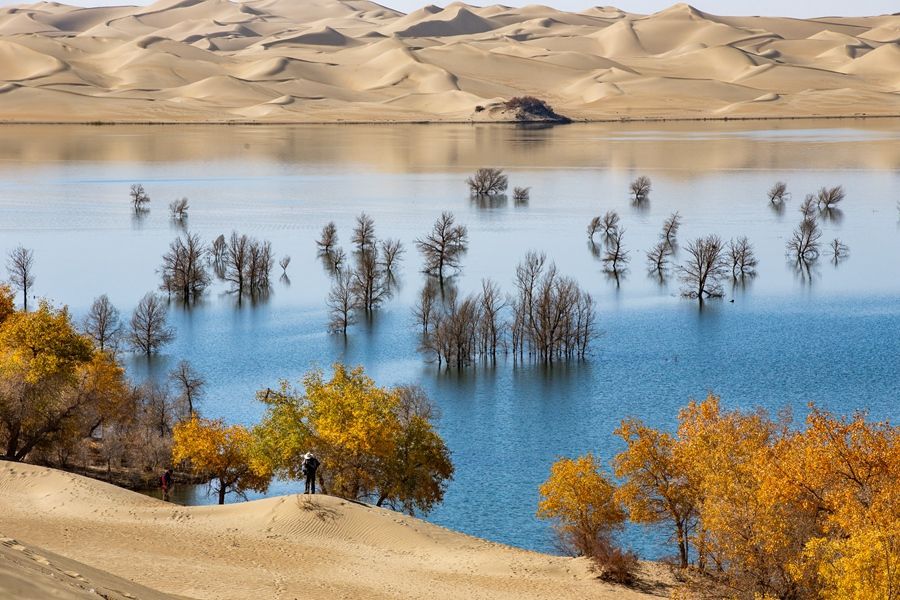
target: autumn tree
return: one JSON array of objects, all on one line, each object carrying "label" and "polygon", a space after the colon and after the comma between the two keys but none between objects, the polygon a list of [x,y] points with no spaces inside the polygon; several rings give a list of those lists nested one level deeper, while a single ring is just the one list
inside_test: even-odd
[{"label": "autumn tree", "polygon": [[193,417],[176,425],[173,434],[174,442],[171,460],[176,464],[186,462],[197,476],[215,478],[211,485],[216,494],[220,505],[225,503],[225,497],[228,492],[234,492],[243,497],[249,489],[263,493],[267,490],[273,474],[266,461],[256,459],[254,451],[254,438],[250,431],[239,425],[226,426],[221,420],[207,420]]},{"label": "autumn tree", "polygon": [[689,479],[677,441],[671,434],[655,430],[634,419],[625,419],[614,433],[626,443],[627,449],[615,456],[613,462],[615,476],[623,481],[616,493],[617,498],[627,510],[630,520],[635,523],[651,525],[666,524],[677,545],[680,568],[688,567],[690,542],[698,517],[697,492]]},{"label": "autumn tree", "polygon": [[681,279],[684,284],[682,294],[687,297],[696,299],[702,303],[705,298],[721,297],[723,293],[721,282],[727,272],[727,264],[722,239],[715,235],[711,235],[689,242],[686,248],[687,260],[678,269]]},{"label": "autumn tree", "polygon": [[121,321],[119,310],[112,304],[107,295],[103,294],[94,300],[83,322],[83,332],[90,337],[101,351],[108,351],[115,352],[124,332]]},{"label": "autumn tree", "polygon": [[302,478],[301,465],[304,453],[313,450],[321,462],[320,475],[328,492],[341,497],[368,500],[405,511],[426,513],[443,498],[444,488],[453,471],[446,446],[433,428],[433,411],[420,390],[405,388],[380,388],[358,368],[350,370],[340,364],[334,364],[332,378],[326,379],[321,371],[310,372],[303,380],[303,391],[295,390],[284,381],[279,390],[264,390],[257,395],[266,406],[266,416],[256,430],[261,443],[260,455],[268,458],[277,474],[290,478]]},{"label": "autumn tree", "polygon": [[423,256],[425,263],[424,272],[430,275],[435,276],[443,283],[445,270],[458,270],[461,265],[461,258],[468,248],[468,229],[463,225],[457,224],[453,213],[444,211],[434,224],[430,233],[424,237],[415,240],[415,244]]},{"label": "autumn tree", "polygon": [[593,455],[589,453],[575,459],[563,458],[552,464],[549,478],[539,487],[540,499],[537,514],[538,518],[552,520],[562,545],[574,554],[592,558],[603,571],[609,569],[626,562],[623,575],[615,578],[629,581],[636,566],[636,559],[620,551],[615,545],[614,534],[624,526],[627,514],[616,497],[616,488]]},{"label": "autumn tree", "polygon": [[473,175],[467,178],[466,182],[469,187],[471,194],[477,196],[488,196],[499,195],[506,191],[508,186],[508,179],[502,169],[494,168],[479,168]]},{"label": "autumn tree", "polygon": [[133,349],[149,356],[158,352],[160,348],[173,340],[175,336],[174,330],[169,327],[167,321],[167,309],[162,299],[151,291],[142,298],[133,312],[129,325],[128,340]]},{"label": "autumn tree", "polygon": [[14,312],[5,319],[0,327],[0,440],[3,444],[3,457],[8,460],[22,461],[39,444],[64,431],[75,423],[83,412],[89,399],[84,393],[83,384],[87,385],[93,350],[91,342],[76,330],[66,309],[56,309],[43,300],[35,312]]},{"label": "autumn tree", "polygon": [[34,258],[33,251],[24,247],[19,245],[10,252],[8,256],[7,267],[10,282],[15,289],[22,292],[23,300],[23,310],[28,311],[28,293],[30,288],[34,285],[35,280],[34,271]]}]

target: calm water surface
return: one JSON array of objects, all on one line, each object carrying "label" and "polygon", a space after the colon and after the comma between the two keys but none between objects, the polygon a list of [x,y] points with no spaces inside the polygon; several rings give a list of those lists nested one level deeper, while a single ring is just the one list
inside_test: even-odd
[{"label": "calm water surface", "polygon": [[[339,360],[362,365],[380,384],[419,383],[441,408],[440,431],[452,451],[458,473],[431,521],[483,537],[541,551],[553,549],[549,527],[534,518],[538,489],[555,457],[594,451],[606,460],[621,447],[611,432],[623,417],[635,416],[668,428],[684,402],[714,389],[729,407],[791,408],[801,418],[809,402],[841,412],[864,409],[877,418],[898,418],[900,351],[900,122],[868,122],[638,126],[575,125],[535,131],[495,126],[120,127],[1,127],[0,139],[0,250],[21,243],[35,250],[37,294],[68,305],[80,317],[98,294],[107,293],[125,315],[159,280],[160,257],[180,230],[169,220],[167,204],[183,195],[192,203],[187,227],[208,240],[234,229],[272,241],[277,255],[290,254],[289,280],[278,280],[266,300],[239,305],[220,283],[192,310],[171,306],[178,339],[153,361],[125,356],[134,378],[163,376],[179,359],[188,358],[209,381],[204,414],[250,425],[262,416],[254,391]],[[411,307],[424,280],[412,240],[425,232],[442,210],[452,210],[470,230],[470,249],[456,283],[464,293],[489,276],[511,292],[515,266],[528,249],[543,251],[598,298],[601,337],[589,361],[547,367],[505,364],[442,373],[418,356]],[[347,341],[325,333],[328,278],[316,256],[314,241],[323,224],[333,219],[347,248],[354,217],[363,210],[375,217],[378,236],[400,238],[407,249],[397,292],[372,322],[355,325]],[[711,233],[749,236],[760,259],[758,278],[702,310],[678,296],[678,281],[662,283],[645,273],[645,251],[655,243],[662,220],[676,209],[685,217],[680,240]],[[784,244],[799,221],[799,200],[822,185],[842,185],[848,190],[842,213],[824,223],[824,242],[837,237],[850,246],[850,258],[836,266],[825,257],[808,278],[799,276],[784,257]],[[612,208],[622,215],[631,268],[617,287],[587,247],[585,229],[590,218]],[[463,178],[478,166],[505,167],[513,185],[533,188],[526,206],[506,199],[482,204],[469,199]],[[654,180],[648,208],[631,207],[626,184],[640,173]],[[150,214],[136,220],[128,204],[128,187],[142,181],[152,198]],[[787,181],[794,196],[782,213],[769,208],[764,192],[778,179]],[[634,529],[627,541],[647,556],[659,555],[654,536]],[[276,481],[269,494],[295,493],[298,484]],[[211,502],[198,490],[190,490],[186,502]]]}]

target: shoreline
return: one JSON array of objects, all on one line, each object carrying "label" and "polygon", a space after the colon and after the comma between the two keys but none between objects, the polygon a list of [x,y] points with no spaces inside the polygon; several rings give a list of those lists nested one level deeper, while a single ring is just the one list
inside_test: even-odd
[{"label": "shoreline", "polygon": [[884,115],[806,115],[784,116],[735,116],[713,117],[641,117],[582,119],[573,117],[569,123],[550,121],[490,120],[483,121],[471,120],[431,120],[427,119],[401,120],[331,120],[309,121],[211,120],[117,120],[101,121],[95,120],[75,121],[53,120],[26,120],[20,121],[0,120],[0,126],[45,125],[71,125],[104,127],[109,126],[162,126],[185,125],[220,126],[289,126],[312,125],[510,125],[522,127],[543,127],[578,124],[620,124],[712,122],[716,123],[737,122],[806,121],[828,120],[833,121],[859,121],[900,119],[900,114],[886,114]]}]

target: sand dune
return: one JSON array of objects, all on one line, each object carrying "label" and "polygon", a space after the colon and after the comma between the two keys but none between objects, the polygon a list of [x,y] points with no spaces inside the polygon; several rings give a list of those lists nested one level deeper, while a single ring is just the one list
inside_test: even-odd
[{"label": "sand dune", "polygon": [[541,5],[513,8],[497,4],[481,7],[455,2],[443,8],[431,4],[406,15],[368,0],[160,0],[147,6],[80,8],[47,2],[0,8],[0,121],[275,121],[294,122],[375,121],[480,121],[510,118],[508,112],[476,109],[524,93],[545,98],[563,115],[586,120],[867,116],[900,115],[900,15],[842,18],[801,19],[713,15],[681,3],[651,15],[632,14],[613,7],[596,7],[576,14]]},{"label": "sand dune", "polygon": [[110,593],[105,597],[155,599],[175,597],[236,599],[257,598],[379,598],[622,599],[665,597],[667,584],[662,567],[650,564],[643,566],[644,592],[619,588],[596,581],[585,560],[551,556],[523,551],[465,536],[391,511],[325,496],[287,496],[219,507],[180,507],[86,478],[36,466],[0,463],[0,537],[0,596],[10,589],[16,598],[82,598],[90,587]]}]

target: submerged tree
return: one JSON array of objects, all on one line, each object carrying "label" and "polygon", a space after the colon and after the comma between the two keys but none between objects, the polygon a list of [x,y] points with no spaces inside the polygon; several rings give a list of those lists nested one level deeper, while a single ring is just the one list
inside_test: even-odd
[{"label": "submerged tree", "polygon": [[324,226],[319,239],[316,243],[321,253],[328,254],[332,252],[336,245],[338,240],[337,229],[335,224],[332,220]]},{"label": "submerged tree", "polygon": [[161,298],[157,295],[151,292],[143,297],[132,314],[128,339],[134,350],[145,354],[149,356],[159,351],[160,348],[174,339],[175,333],[167,324],[167,310]]},{"label": "submerged tree", "polygon": [[400,240],[387,239],[380,242],[380,263],[384,270],[388,275],[393,276],[395,264],[399,262],[405,250]]},{"label": "submerged tree", "polygon": [[786,246],[789,255],[799,263],[808,263],[816,261],[819,258],[820,250],[819,246],[822,233],[815,216],[805,217],[804,218],[798,228],[794,230],[791,237]]},{"label": "submerged tree", "polygon": [[628,251],[624,249],[623,241],[624,229],[617,229],[607,238],[606,247],[602,260],[605,266],[605,270],[617,277],[623,271],[630,259]]},{"label": "submerged tree", "polygon": [[629,189],[633,204],[638,205],[643,204],[649,197],[652,186],[650,178],[642,175],[638,177],[630,184]]},{"label": "submerged tree", "polygon": [[172,218],[177,221],[183,221],[188,217],[189,202],[186,196],[171,202],[169,206]]},{"label": "submerged tree", "polygon": [[818,203],[816,196],[812,194],[807,194],[804,199],[799,208],[801,213],[805,219],[814,218],[816,207]]},{"label": "submerged tree", "polygon": [[687,260],[677,268],[684,285],[682,293],[686,297],[695,298],[702,303],[705,298],[721,297],[723,293],[721,282],[727,272],[727,264],[723,242],[717,235],[709,235],[689,242],[686,248]]},{"label": "submerged tree", "polygon": [[142,212],[146,210],[151,198],[146,192],[142,184],[133,184],[130,189],[129,195],[135,212]]},{"label": "submerged tree", "polygon": [[742,279],[755,276],[758,263],[752,245],[745,235],[736,239],[730,240],[728,246],[728,255],[731,265],[732,278],[736,279]]},{"label": "submerged tree", "polygon": [[466,226],[456,224],[454,215],[450,212],[443,212],[434,225],[431,232],[424,237],[415,240],[415,244],[422,254],[425,261],[424,272],[438,278],[443,285],[445,270],[458,270],[461,265],[461,258],[468,248],[468,234]]},{"label": "submerged tree", "polygon": [[832,188],[822,187],[817,194],[817,199],[819,207],[823,210],[832,210],[836,208],[838,204],[844,200],[846,196],[846,194],[842,186],[830,187]]},{"label": "submerged tree", "polygon": [[830,245],[832,260],[835,265],[848,256],[849,256],[849,247],[837,238],[832,240]]},{"label": "submerged tree", "polygon": [[272,249],[271,242],[257,240],[246,235],[232,232],[225,257],[224,278],[234,285],[239,296],[245,293],[254,294],[268,290],[270,283],[270,274],[274,264],[274,255]]},{"label": "submerged tree", "polygon": [[112,304],[107,295],[104,294],[94,300],[83,322],[83,332],[92,339],[99,350],[114,352],[123,333],[119,310]]},{"label": "submerged tree", "polygon": [[599,232],[605,241],[619,229],[620,221],[620,217],[616,211],[612,210],[607,212],[602,216],[593,218],[588,227],[588,233],[590,241],[593,242],[595,234]]},{"label": "submerged tree", "polygon": [[19,245],[8,254],[7,270],[12,286],[17,290],[22,291],[23,301],[23,310],[27,312],[28,308],[28,293],[30,288],[34,285],[35,277],[33,272],[34,258],[33,251],[24,247]]},{"label": "submerged tree", "polygon": [[206,258],[207,250],[198,234],[187,234],[179,237],[170,244],[169,249],[163,257],[161,289],[170,294],[176,294],[186,303],[196,300],[203,292],[210,282]]},{"label": "submerged tree", "polygon": [[379,264],[377,248],[373,246],[370,250],[363,253],[358,257],[357,266],[353,272],[350,287],[355,306],[367,313],[371,313],[390,297],[391,292],[387,278],[387,274]]},{"label": "submerged tree", "polygon": [[787,187],[787,182],[779,181],[774,184],[767,193],[767,196],[771,204],[779,204],[790,199],[790,193]]},{"label": "submerged tree", "polygon": [[651,273],[655,273],[662,279],[668,270],[669,262],[669,257],[672,251],[668,242],[661,240],[647,253],[647,258],[648,268]]},{"label": "submerged tree", "polygon": [[527,202],[530,198],[530,187],[515,187],[513,193],[513,197],[515,202],[519,204]]},{"label": "submerged tree", "polygon": [[508,184],[508,179],[501,169],[493,168],[480,168],[471,176],[466,181],[469,187],[471,194],[479,196],[488,196],[501,194],[507,190]]},{"label": "submerged tree", "polygon": [[356,217],[356,223],[351,240],[356,247],[356,251],[361,254],[369,251],[375,248],[376,241],[374,220],[367,213],[362,213]]},{"label": "submerged tree", "polygon": [[354,312],[358,306],[352,288],[353,281],[350,272],[337,272],[332,281],[332,286],[328,294],[327,303],[329,314],[329,332],[340,333],[346,337],[348,327],[354,323]]},{"label": "submerged tree", "polygon": [[670,250],[674,249],[677,244],[677,235],[681,225],[682,220],[678,210],[669,216],[664,222],[660,237],[668,246]]},{"label": "submerged tree", "polygon": [[279,265],[282,269],[283,273],[281,274],[286,275],[286,271],[291,261],[290,255],[284,255],[279,261]]}]

